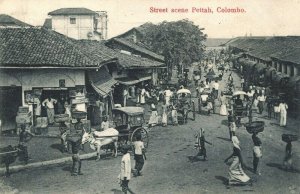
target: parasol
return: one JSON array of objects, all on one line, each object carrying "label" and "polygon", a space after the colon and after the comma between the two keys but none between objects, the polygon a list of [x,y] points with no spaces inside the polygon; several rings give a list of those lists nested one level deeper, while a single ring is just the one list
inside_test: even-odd
[{"label": "parasol", "polygon": [[233,96],[242,95],[247,95],[247,93],[243,91],[235,91],[233,94]]}]

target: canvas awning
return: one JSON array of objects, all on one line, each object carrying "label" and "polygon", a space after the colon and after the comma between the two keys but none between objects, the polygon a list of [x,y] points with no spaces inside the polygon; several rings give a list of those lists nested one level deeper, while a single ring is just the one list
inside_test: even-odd
[{"label": "canvas awning", "polygon": [[136,84],[142,82],[142,81],[151,80],[152,76],[151,78],[151,75],[146,75],[140,74],[142,75],[137,74],[139,75],[135,75],[134,77],[129,77],[117,78],[118,82],[124,85],[127,85],[128,86]]},{"label": "canvas awning", "polygon": [[104,97],[109,96],[111,91],[113,90],[113,86],[119,82],[112,77],[110,75],[106,70],[105,68],[99,68],[101,69],[97,72],[98,71],[89,72],[88,75],[90,83],[94,90],[100,95]]}]

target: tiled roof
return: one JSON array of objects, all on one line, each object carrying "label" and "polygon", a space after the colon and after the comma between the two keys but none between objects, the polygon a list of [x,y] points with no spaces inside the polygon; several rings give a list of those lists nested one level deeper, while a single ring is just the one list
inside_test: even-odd
[{"label": "tiled roof", "polygon": [[62,9],[58,9],[48,13],[48,15],[53,15],[51,16],[56,15],[94,15],[97,13],[89,9],[85,8],[60,8]]},{"label": "tiled roof", "polygon": [[99,57],[107,57],[104,59],[116,59],[119,65],[126,69],[148,68],[158,67],[162,67],[166,66],[163,63],[148,59],[131,55],[124,54],[111,49],[98,41],[88,40],[73,40],[76,44],[82,48],[86,53],[88,55],[94,59],[95,61]]},{"label": "tiled roof", "polygon": [[142,53],[146,55],[148,55],[158,60],[163,61],[164,61],[164,57],[163,56],[153,52],[145,48],[134,43],[123,38],[113,38],[109,40],[108,43],[109,45],[109,43],[114,41],[121,44],[126,46],[138,52]]},{"label": "tiled roof", "polygon": [[90,67],[95,68],[105,61],[94,60],[89,56],[82,52],[76,45],[72,43],[71,39],[54,31],[43,28],[0,28],[0,68],[16,67],[20,68],[35,67],[62,67],[85,68]]},{"label": "tiled roof", "polygon": [[32,27],[31,25],[23,22],[15,18],[5,14],[0,14],[0,26],[8,26],[23,27]]},{"label": "tiled roof", "polygon": [[284,37],[248,37],[238,38],[228,43],[230,46],[238,48],[245,51],[249,55],[265,60],[271,60],[271,58],[275,58],[279,60],[300,64],[300,36],[286,36]]}]

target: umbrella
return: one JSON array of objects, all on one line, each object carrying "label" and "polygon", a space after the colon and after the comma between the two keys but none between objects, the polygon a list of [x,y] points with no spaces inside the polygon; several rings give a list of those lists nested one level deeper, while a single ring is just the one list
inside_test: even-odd
[{"label": "umbrella", "polygon": [[186,89],[181,89],[177,91],[177,94],[186,93],[191,94],[190,90]]},{"label": "umbrella", "polygon": [[247,95],[247,93],[243,91],[235,91],[233,94],[233,96],[242,95]]}]

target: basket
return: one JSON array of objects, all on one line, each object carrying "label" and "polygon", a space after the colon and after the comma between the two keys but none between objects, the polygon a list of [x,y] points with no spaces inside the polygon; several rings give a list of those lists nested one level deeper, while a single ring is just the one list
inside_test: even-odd
[{"label": "basket", "polygon": [[54,121],[57,123],[62,122],[66,122],[70,121],[69,115],[67,114],[58,114],[54,116]]},{"label": "basket", "polygon": [[247,132],[251,134],[254,133],[258,133],[263,131],[264,129],[264,125],[266,124],[262,121],[255,121],[251,123],[246,123],[245,125]]},{"label": "basket", "polygon": [[282,134],[282,141],[286,142],[286,143],[294,141],[297,141],[298,140],[298,136],[297,135],[289,134]]},{"label": "basket", "polygon": [[72,112],[72,118],[77,119],[85,119],[87,115],[87,113],[85,112],[76,111]]}]

